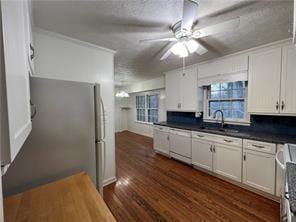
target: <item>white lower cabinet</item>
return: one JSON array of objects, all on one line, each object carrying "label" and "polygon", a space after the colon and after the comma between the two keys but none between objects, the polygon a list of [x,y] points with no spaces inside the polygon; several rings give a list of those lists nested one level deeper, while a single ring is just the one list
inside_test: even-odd
[{"label": "white lower cabinet", "polygon": [[194,165],[216,173],[236,181],[241,182],[241,173],[242,151],[242,139],[202,133],[196,132],[192,132],[192,164]]},{"label": "white lower cabinet", "polygon": [[275,156],[276,150],[282,148],[280,145],[269,143],[246,139],[237,138],[219,135],[200,132],[192,132],[184,130],[154,127],[154,149],[159,152],[170,155],[171,157],[203,169],[214,172],[214,173],[257,189],[270,194],[279,196],[281,192],[282,172],[276,164]]},{"label": "white lower cabinet", "polygon": [[241,182],[241,173],[242,151],[242,147],[238,147],[229,145],[216,144],[214,145],[213,166],[213,171],[216,173],[229,178],[236,181]]},{"label": "white lower cabinet", "polygon": [[204,140],[198,139],[194,139],[193,137],[192,142],[192,164],[205,169],[208,170],[212,170],[213,159],[212,154],[212,142]]},{"label": "white lower cabinet", "polygon": [[168,155],[170,154],[170,150],[169,133],[169,128],[163,127],[154,127],[153,136],[153,146],[155,151],[158,152],[162,153],[166,155]]},{"label": "white lower cabinet", "polygon": [[[243,160],[243,183],[247,185],[271,194],[275,194],[275,166],[276,168],[275,161],[275,150],[276,144],[265,143],[266,145],[263,145],[264,143],[255,141],[251,141],[254,147],[258,146],[258,150],[250,149],[246,149],[247,142],[244,141]],[[273,151],[265,152],[260,151],[262,150],[268,150],[264,147],[274,147]],[[249,141],[251,140],[246,140]]]}]

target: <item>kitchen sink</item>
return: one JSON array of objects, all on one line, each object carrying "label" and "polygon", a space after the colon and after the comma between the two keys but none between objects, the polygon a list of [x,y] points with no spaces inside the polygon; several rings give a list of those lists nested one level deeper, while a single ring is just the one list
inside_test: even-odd
[{"label": "kitchen sink", "polygon": [[240,131],[231,129],[225,129],[209,127],[208,127],[203,126],[199,127],[199,129],[203,129],[209,131],[213,131],[217,132],[217,131],[221,132],[230,133],[237,133]]},{"label": "kitchen sink", "polygon": [[238,133],[239,131],[238,130],[226,129],[219,129],[219,131],[223,132],[234,133]]}]

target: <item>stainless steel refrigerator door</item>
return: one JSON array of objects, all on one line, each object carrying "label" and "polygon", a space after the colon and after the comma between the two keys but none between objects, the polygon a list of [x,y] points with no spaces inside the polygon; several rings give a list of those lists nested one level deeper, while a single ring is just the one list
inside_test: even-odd
[{"label": "stainless steel refrigerator door", "polygon": [[105,161],[105,142],[103,141],[97,141],[96,144],[96,159],[97,157],[96,166],[96,173],[97,171],[96,180],[97,189],[100,193],[102,197],[103,195],[103,189],[104,173],[105,169],[104,165]]},{"label": "stainless steel refrigerator door", "polygon": [[96,180],[95,129],[95,119],[94,88],[94,84],[39,78],[33,77],[31,80],[31,96],[32,100],[36,105],[37,113],[33,121],[33,130],[21,151],[17,156],[14,162],[3,179],[3,185],[6,195],[20,192],[27,189],[79,172],[84,171],[88,173],[95,184]]},{"label": "stainless steel refrigerator door", "polygon": [[95,112],[95,129],[96,141],[101,141],[103,139],[102,122],[102,114],[101,103],[100,86],[99,84],[95,84],[94,89],[94,94]]},{"label": "stainless steel refrigerator door", "polygon": [[100,85],[95,83],[94,90],[95,112],[95,122],[96,148],[96,182],[97,188],[102,196],[103,196],[103,185],[105,170],[105,153],[106,155],[105,148],[105,140],[104,142],[105,137],[104,112],[105,112],[100,93]]}]

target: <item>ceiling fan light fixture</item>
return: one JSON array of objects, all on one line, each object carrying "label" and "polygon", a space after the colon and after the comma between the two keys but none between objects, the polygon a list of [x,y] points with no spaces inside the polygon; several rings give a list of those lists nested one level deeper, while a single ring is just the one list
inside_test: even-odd
[{"label": "ceiling fan light fixture", "polygon": [[172,54],[178,55],[179,55],[179,54],[182,49],[182,43],[180,42],[178,42],[172,46],[171,51],[174,53]]},{"label": "ceiling fan light fixture", "polygon": [[129,97],[129,94],[124,91],[120,91],[118,92],[117,92],[115,96],[118,97],[122,98],[126,98]]},{"label": "ceiling fan light fixture", "polygon": [[193,53],[199,48],[199,44],[194,40],[192,39],[190,40],[185,42],[187,48],[189,52],[190,53],[192,54]]},{"label": "ceiling fan light fixture", "polygon": [[176,44],[172,46],[171,51],[174,53],[172,54],[179,55],[177,56],[184,58],[182,57],[186,57],[188,56],[188,52],[186,47],[184,43],[183,42],[180,42],[176,43]]},{"label": "ceiling fan light fixture", "polygon": [[188,55],[188,51],[185,45],[183,45],[184,47],[182,51],[180,51],[179,56],[181,58],[187,57]]}]

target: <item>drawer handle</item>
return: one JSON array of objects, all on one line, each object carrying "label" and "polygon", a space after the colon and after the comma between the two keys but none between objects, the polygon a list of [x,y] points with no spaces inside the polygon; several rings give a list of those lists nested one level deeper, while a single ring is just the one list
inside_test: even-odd
[{"label": "drawer handle", "polygon": [[252,144],[252,146],[259,148],[266,148],[264,146],[260,145]]},{"label": "drawer handle", "polygon": [[199,137],[205,137],[202,135],[196,135]]},{"label": "drawer handle", "polygon": [[229,143],[234,141],[230,140],[224,139],[225,142],[229,142]]},{"label": "drawer handle", "polygon": [[289,201],[289,195],[288,197],[289,193],[290,192],[285,192],[284,194],[284,198]]}]

